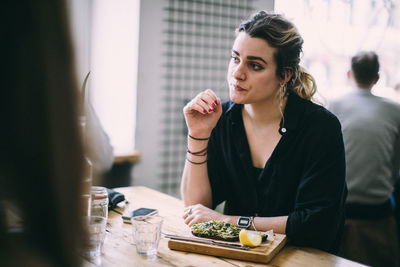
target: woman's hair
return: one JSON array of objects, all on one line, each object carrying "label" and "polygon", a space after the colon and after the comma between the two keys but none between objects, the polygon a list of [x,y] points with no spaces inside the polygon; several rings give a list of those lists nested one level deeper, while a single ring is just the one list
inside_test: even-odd
[{"label": "woman's hair", "polygon": [[[0,266],[71,266],[79,266],[81,262],[78,252],[85,234],[81,210],[82,205],[81,194],[83,166],[83,152],[78,123],[77,96],[78,90],[65,3],[61,0],[42,1],[6,1],[1,18],[3,54],[2,63],[4,67],[3,74],[6,78],[2,79],[2,94],[0,106],[2,126],[0,136]],[[7,216],[11,206],[16,207],[21,219],[21,226],[18,232],[12,231],[7,221],[11,217]]]},{"label": "woman's hair", "polygon": [[351,62],[351,69],[354,75],[356,82],[361,85],[369,85],[376,80],[379,76],[379,70],[380,66],[378,56],[375,52],[371,51],[361,51],[352,57]]},{"label": "woman's hair", "polygon": [[[259,11],[259,12],[251,16],[249,20],[245,21],[237,28],[236,33],[244,32],[252,37],[264,39],[266,41],[273,47],[277,49],[277,51],[274,56],[277,66],[276,75],[284,80],[287,74],[293,74],[287,85],[287,90],[292,91],[299,95],[302,98],[310,100],[316,91],[316,86],[314,78],[299,65],[302,51],[303,40],[299,33],[294,25],[280,14],[269,13],[264,11]],[[282,93],[286,94],[286,88]]]}]

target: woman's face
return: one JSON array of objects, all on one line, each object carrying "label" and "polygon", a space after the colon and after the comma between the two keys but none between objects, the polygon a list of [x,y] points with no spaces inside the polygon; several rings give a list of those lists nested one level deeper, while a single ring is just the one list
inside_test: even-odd
[{"label": "woman's face", "polygon": [[240,32],[236,38],[232,48],[232,53],[227,75],[227,79],[230,90],[230,97],[233,102],[240,104],[249,104],[273,101],[280,86],[281,79],[276,76],[276,63],[274,58],[274,54],[277,49],[270,46],[267,41],[260,38],[253,38],[244,32]]}]

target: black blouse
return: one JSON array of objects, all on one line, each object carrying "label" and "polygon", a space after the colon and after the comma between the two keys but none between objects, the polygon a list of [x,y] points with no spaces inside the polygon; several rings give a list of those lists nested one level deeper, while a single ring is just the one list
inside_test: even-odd
[{"label": "black blouse", "polygon": [[209,142],[208,155],[208,173],[212,190],[213,207],[226,200],[224,213],[230,215],[253,216],[267,217],[288,215],[286,230],[288,241],[294,245],[314,247],[333,253],[338,252],[344,225],[344,207],[347,190],[345,179],[345,160],[344,147],[340,123],[335,116],[323,107],[301,98],[294,94],[290,94],[284,112],[284,125],[280,125],[287,130],[281,138],[263,169],[258,169],[253,166],[249,147],[241,113],[242,105],[235,104],[231,101],[223,103],[223,114],[213,131]]}]

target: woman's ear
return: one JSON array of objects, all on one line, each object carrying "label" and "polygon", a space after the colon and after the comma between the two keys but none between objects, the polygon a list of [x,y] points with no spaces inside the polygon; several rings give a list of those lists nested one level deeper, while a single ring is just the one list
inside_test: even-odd
[{"label": "woman's ear", "polygon": [[284,73],[284,78],[283,82],[286,84],[291,79],[293,75],[293,71],[290,70],[286,70]]}]

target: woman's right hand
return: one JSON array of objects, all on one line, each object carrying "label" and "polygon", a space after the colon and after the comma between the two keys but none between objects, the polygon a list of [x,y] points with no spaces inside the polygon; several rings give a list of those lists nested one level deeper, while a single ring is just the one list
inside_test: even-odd
[{"label": "woman's right hand", "polygon": [[220,100],[210,88],[198,94],[195,98],[194,98],[185,106],[183,110],[189,134],[198,138],[206,138],[210,136],[211,132],[216,125],[222,113],[222,109],[221,105]]}]

